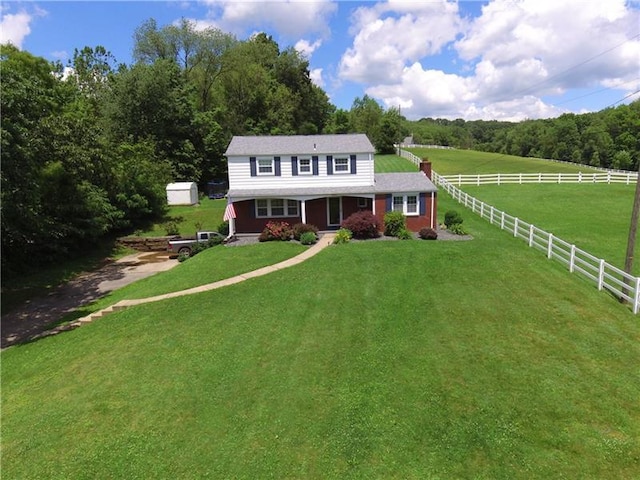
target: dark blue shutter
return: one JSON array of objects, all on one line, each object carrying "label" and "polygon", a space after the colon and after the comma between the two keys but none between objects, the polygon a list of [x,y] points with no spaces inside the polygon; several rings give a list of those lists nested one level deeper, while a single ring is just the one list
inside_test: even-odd
[{"label": "dark blue shutter", "polygon": [[255,219],[257,216],[257,200],[252,200],[254,201],[249,204],[249,213],[248,218],[253,219]]},{"label": "dark blue shutter", "polygon": [[298,160],[296,156],[292,156],[291,158],[292,174],[293,176],[297,176],[298,174]]},{"label": "dark blue shutter", "polygon": [[386,197],[386,210],[384,210],[388,212],[391,211],[393,206],[392,201],[392,194],[388,194]]},{"label": "dark blue shutter", "polygon": [[356,174],[356,155],[350,155],[351,170],[351,174]]},{"label": "dark blue shutter", "polygon": [[420,216],[425,216],[426,214],[426,192],[425,194],[424,192],[419,194],[419,212]]},{"label": "dark blue shutter", "polygon": [[275,176],[281,176],[281,158],[276,156],[275,158],[274,156],[274,166]]},{"label": "dark blue shutter", "polygon": [[332,175],[333,173],[333,160],[332,156],[328,155],[326,158],[327,164],[327,173],[328,175]]},{"label": "dark blue shutter", "polygon": [[250,157],[250,175],[252,176],[256,176],[257,174],[256,157]]},{"label": "dark blue shutter", "polygon": [[319,175],[319,160],[318,156],[312,156],[312,169],[313,175]]}]

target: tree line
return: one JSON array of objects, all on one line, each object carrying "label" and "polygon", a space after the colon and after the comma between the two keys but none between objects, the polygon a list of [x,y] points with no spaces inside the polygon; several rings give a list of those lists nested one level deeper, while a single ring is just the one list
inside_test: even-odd
[{"label": "tree line", "polygon": [[520,122],[478,121],[451,120],[424,118],[416,122],[405,122],[405,128],[411,130],[415,144],[433,144],[522,156],[561,160],[599,167],[626,170],[637,170],[640,157],[640,99],[631,103],[593,113],[579,114],[565,114],[553,119],[528,120]]},{"label": "tree line", "polygon": [[134,30],[133,63],[120,64],[104,46],[77,48],[68,64],[53,63],[9,45],[0,46],[1,156],[2,283],[21,272],[71,255],[109,234],[130,232],[166,214],[166,184],[173,181],[195,181],[203,188],[208,180],[226,180],[227,168],[224,153],[232,135],[262,135],[366,132],[379,153],[392,153],[395,145],[412,132],[416,143],[431,143],[532,156],[541,156],[634,167],[638,160],[638,102],[595,114],[570,116],[511,124],[503,122],[472,122],[425,119],[415,122],[407,121],[396,108],[385,109],[368,95],[355,99],[349,111],[332,106],[326,93],[311,81],[308,59],[291,47],[283,49],[264,32],[242,41],[216,28],[199,30],[187,19],[175,25],[160,26],[151,18]]}]

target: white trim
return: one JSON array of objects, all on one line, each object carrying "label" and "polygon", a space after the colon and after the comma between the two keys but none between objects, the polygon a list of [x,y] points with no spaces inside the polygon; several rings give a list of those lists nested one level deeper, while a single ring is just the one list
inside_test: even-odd
[{"label": "white trim", "polygon": [[[419,193],[406,193],[398,194],[394,193],[392,196],[392,202],[391,207],[394,212],[395,210],[395,198],[402,198],[402,213],[406,216],[420,216],[420,198]],[[409,212],[409,206],[408,197],[415,197],[415,212]]]},{"label": "white trim", "polygon": [[[255,218],[277,218],[298,217],[300,213],[299,202],[296,200],[281,198],[264,198],[260,199],[255,199]],[[282,207],[278,206],[274,208],[283,208],[283,215],[273,214],[273,208],[274,210],[273,201],[283,201]],[[259,214],[259,209],[263,209],[266,207],[264,206],[259,207],[259,202],[266,202],[267,215],[263,215]],[[289,202],[294,202],[295,204],[296,214],[290,214],[288,210],[294,206]]]},{"label": "white trim", "polygon": [[[313,175],[313,162],[311,157],[306,157],[302,158],[298,158],[298,175]],[[309,170],[307,171],[303,171],[302,168],[302,161],[308,161],[309,163]]]},{"label": "white trim", "polygon": [[[333,174],[341,175],[342,174],[350,174],[351,172],[351,160],[349,156],[345,157],[340,156],[342,157],[334,157],[332,158],[333,166]],[[337,170],[337,161],[340,160],[346,160],[346,165],[347,169],[345,170]]]},{"label": "white trim", "polygon": [[[275,161],[273,157],[259,157],[257,158],[256,159],[256,175],[259,176],[275,176]],[[270,163],[270,172],[261,172],[260,169],[261,167],[260,162],[265,162],[269,161]]]},{"label": "white trim", "polygon": [[367,208],[368,206],[368,200],[370,200],[366,197],[357,197],[357,208]]},{"label": "white trim", "polygon": [[434,214],[435,214],[434,195],[435,197],[434,192],[431,192],[431,228],[434,229],[436,228],[434,223],[435,221]]}]

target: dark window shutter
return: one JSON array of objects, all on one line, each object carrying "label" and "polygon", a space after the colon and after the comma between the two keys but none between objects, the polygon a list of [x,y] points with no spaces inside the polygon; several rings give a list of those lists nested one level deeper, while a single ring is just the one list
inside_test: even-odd
[{"label": "dark window shutter", "polygon": [[256,157],[250,157],[250,172],[251,176],[256,176],[257,174]]},{"label": "dark window shutter", "polygon": [[281,158],[276,156],[275,158],[274,156],[274,170],[275,176],[281,176]]},{"label": "dark window shutter", "polygon": [[424,192],[419,194],[419,212],[420,216],[425,216],[426,214],[426,192],[425,194]]},{"label": "dark window shutter", "polygon": [[333,160],[332,156],[328,155],[326,158],[327,164],[327,173],[328,175],[332,175],[333,173]]},{"label": "dark window shutter", "polygon": [[252,200],[254,201],[250,203],[249,213],[248,218],[253,219],[255,219],[257,216],[257,200]]},{"label": "dark window shutter", "polygon": [[319,175],[319,160],[318,156],[312,156],[312,169],[313,175]]},{"label": "dark window shutter", "polygon": [[292,174],[293,176],[297,176],[298,174],[298,160],[296,156],[292,156],[291,158]]},{"label": "dark window shutter", "polygon": [[356,155],[350,155],[351,170],[351,174],[356,174]]},{"label": "dark window shutter", "polygon": [[386,197],[386,211],[388,212],[392,210],[392,194],[388,194]]}]

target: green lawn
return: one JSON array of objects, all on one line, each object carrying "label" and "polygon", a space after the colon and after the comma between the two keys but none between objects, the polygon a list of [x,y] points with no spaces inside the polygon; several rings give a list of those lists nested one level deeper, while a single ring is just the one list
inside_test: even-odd
[{"label": "green lawn", "polygon": [[[631,479],[640,476],[640,381],[640,324],[628,308],[469,212],[462,211],[473,242],[358,242],[329,248],[300,265],[216,291],[134,307],[64,334],[2,351],[2,473],[5,478],[447,478],[536,479],[563,478]],[[215,267],[214,257],[201,254],[188,261],[201,272]],[[441,213],[455,205],[444,193],[440,195]],[[161,274],[175,277],[194,275],[184,269]]]},{"label": "green lawn", "polygon": [[551,173],[562,172],[573,173],[581,171],[590,172],[595,171],[587,166],[577,166],[538,159],[513,156],[509,155],[468,150],[446,149],[411,148],[407,150],[422,158],[426,157],[432,161],[433,169],[440,175],[463,174],[515,173]]},{"label": "green lawn", "polygon": [[135,233],[148,237],[168,235],[166,227],[167,223],[173,223],[177,224],[181,235],[195,235],[195,231],[216,231],[221,222],[226,204],[226,199],[218,199],[214,200],[206,198],[201,198],[200,203],[192,206],[170,206],[167,215],[163,220],[153,224],[149,228]]},{"label": "green lawn", "polygon": [[[623,269],[626,253],[627,243],[635,185],[579,184],[530,184],[526,185],[474,186],[462,186],[463,191],[495,207],[549,232],[618,267]],[[634,269],[636,274],[640,273],[640,266],[637,262]]]},{"label": "green lawn", "polygon": [[418,171],[418,167],[410,161],[402,157],[395,155],[379,155],[375,155],[375,173],[404,172],[413,172]]}]

